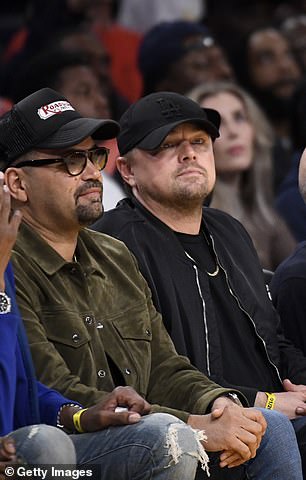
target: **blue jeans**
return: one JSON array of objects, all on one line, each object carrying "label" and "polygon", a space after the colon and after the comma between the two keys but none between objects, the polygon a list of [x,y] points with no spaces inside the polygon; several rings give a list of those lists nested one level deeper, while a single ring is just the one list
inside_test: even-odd
[{"label": "blue jeans", "polygon": [[58,428],[46,425],[34,425],[23,427],[9,434],[9,437],[14,438],[16,446],[17,457],[19,462],[30,465],[38,465],[51,464],[55,465],[64,464],[68,464],[72,466],[76,464],[76,455],[73,443],[69,435],[65,433]]},{"label": "blue jeans", "polygon": [[113,427],[94,433],[87,433],[76,435],[70,435],[77,453],[77,464],[85,469],[93,468],[96,478],[103,480],[149,480],[153,479],[160,480],[194,480],[201,449],[201,445],[197,438],[195,431],[172,415],[157,413],[143,417],[137,424]]},{"label": "blue jeans", "polygon": [[[210,454],[210,471],[211,475],[210,480],[243,480],[247,479],[252,480],[303,480],[302,471],[301,460],[294,430],[290,421],[286,416],[276,411],[271,411],[264,409],[259,409],[263,414],[267,422],[267,429],[265,434],[259,447],[255,458],[245,463],[243,466],[231,469],[225,468],[221,469],[218,464],[219,462],[219,454]],[[196,480],[203,480],[207,478],[199,469],[196,476]]]},{"label": "blue jeans", "polygon": [[[73,435],[68,436],[54,427],[43,426],[25,427],[10,434],[15,438],[18,456],[25,462],[31,464],[74,464],[74,446],[76,453],[76,462],[79,468],[92,471],[95,479],[104,480],[191,480],[195,478],[198,460],[205,466],[205,452],[202,451],[198,436],[192,429],[175,417],[165,414],[153,414],[142,418],[139,423],[120,427],[112,427],[98,432]],[[245,469],[247,478],[251,480],[302,480],[301,462],[295,434],[291,422],[280,412],[261,410],[269,424],[255,458],[246,463]],[[211,465],[211,479],[227,478],[226,474],[233,475],[236,469],[216,469]],[[197,472],[197,478],[208,479],[207,474],[202,470]],[[35,428],[36,434],[32,435]]]},{"label": "blue jeans", "polygon": [[302,461],[302,466],[304,478],[306,479],[306,418],[304,415],[303,417],[299,417],[292,420],[291,421],[294,428],[298,443]]},{"label": "blue jeans", "polygon": [[268,427],[258,450],[255,458],[247,462],[246,471],[248,479],[273,480],[289,479],[292,480],[303,480],[301,459],[294,429],[290,421],[286,416],[279,412],[265,409],[259,409],[263,414],[267,422]]},{"label": "blue jeans", "polygon": [[[89,473],[85,473],[85,477],[102,480],[147,480],[151,479],[162,480],[194,479],[199,459],[206,462],[206,454],[199,441],[198,434],[185,424],[172,415],[162,414],[153,414],[142,418],[139,423],[120,427],[112,427],[98,432],[68,435],[56,428],[44,425],[35,425],[17,430],[9,435],[15,439],[17,454],[20,463],[36,466],[51,465],[59,467],[63,464],[77,464],[79,469]],[[52,478],[52,472],[47,478]]]}]

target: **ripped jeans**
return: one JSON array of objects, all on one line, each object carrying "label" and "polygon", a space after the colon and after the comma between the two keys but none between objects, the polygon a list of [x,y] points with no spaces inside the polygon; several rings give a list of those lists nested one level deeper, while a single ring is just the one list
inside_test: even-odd
[{"label": "ripped jeans", "polygon": [[[208,479],[207,470],[207,456],[200,443],[202,432],[196,432],[172,415],[157,413],[143,417],[139,423],[132,425],[120,427],[113,427],[95,434],[71,435],[76,451],[78,464],[98,464],[96,468],[100,467],[100,475],[94,475],[100,480],[193,480],[196,474],[197,463],[202,464],[202,469],[197,471],[197,478]],[[285,416],[278,412],[261,409],[268,423],[268,427],[255,458],[246,463],[246,478],[254,480],[302,480],[301,462],[295,434],[290,421]],[[222,479],[229,474],[236,479],[241,477],[234,474],[234,469],[219,469],[218,473],[211,468],[211,479]],[[84,441],[87,436],[88,442]]]},{"label": "ripped jeans", "polygon": [[198,461],[202,462],[204,467],[209,459],[200,442],[201,435],[197,434],[187,425],[171,415],[160,413],[155,413],[142,418],[138,423],[121,427],[117,426],[93,433],[76,434],[70,436],[74,444],[77,456],[77,464],[85,469],[93,468],[95,479],[106,480],[193,480],[197,469]]},{"label": "ripped jeans", "polygon": [[[87,480],[147,480],[151,479],[162,480],[193,480],[199,460],[205,465],[208,458],[200,442],[203,434],[197,434],[189,427],[175,417],[165,414],[153,414],[142,418],[139,423],[120,427],[112,427],[98,432],[68,435],[57,428],[46,425],[35,425],[21,428],[9,434],[15,441],[18,464],[13,466],[17,478],[23,474],[25,468],[29,470],[35,467],[40,467],[37,471],[38,480],[53,480],[57,476],[51,468],[56,467],[58,472],[63,470],[73,472],[75,479]],[[76,467],[84,473],[77,477]]]},{"label": "ripped jeans", "polygon": [[[144,417],[136,424],[110,428],[93,433],[76,434],[68,436],[54,427],[43,426],[25,427],[12,433],[16,441],[17,453],[25,462],[38,465],[42,463],[74,463],[74,448],[76,453],[76,462],[79,468],[90,472],[89,476],[94,480],[194,480],[199,462],[203,469],[197,472],[197,478],[209,479],[207,472],[208,457],[202,446],[203,432],[196,432],[172,415],[156,413]],[[246,475],[248,479],[269,480],[302,480],[301,462],[295,435],[290,421],[278,412],[262,410],[269,424],[255,458],[246,463]],[[226,473],[235,475],[233,470],[223,469],[215,472],[211,461],[212,479],[228,478]],[[33,428],[37,434],[33,436]]]}]

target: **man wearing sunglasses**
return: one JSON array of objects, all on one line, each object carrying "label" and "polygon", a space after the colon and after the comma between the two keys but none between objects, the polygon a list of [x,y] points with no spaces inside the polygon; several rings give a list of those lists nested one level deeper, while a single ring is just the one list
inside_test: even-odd
[{"label": "man wearing sunglasses", "polygon": [[[110,237],[85,229],[103,214],[101,172],[107,160],[107,150],[97,144],[117,135],[120,128],[115,121],[83,118],[64,97],[51,89],[42,89],[19,102],[0,122],[0,156],[7,186],[13,199],[13,207],[22,209],[23,219],[13,254],[18,302],[27,331],[37,374],[40,380],[85,407],[101,401],[117,386],[130,386],[153,406],[138,413],[145,414],[137,424],[107,429],[101,447],[105,449],[105,465],[101,478],[121,480],[155,478],[159,480],[194,479],[198,461],[207,473],[207,459],[205,450],[218,453],[211,457],[212,472],[216,461],[216,474],[211,478],[221,478],[218,465],[234,467],[247,461],[251,478],[265,480],[286,478],[289,470],[291,480],[301,479],[300,461],[295,437],[290,423],[282,414],[267,412],[268,426],[260,410],[242,408],[246,403],[240,392],[218,386],[193,367],[186,358],[178,356],[158,314],[153,306],[148,286],[140,274],[134,258],[124,244]],[[118,399],[109,410],[115,411],[118,406],[133,412],[133,403]],[[78,431],[83,431],[87,416],[86,409],[78,418]],[[286,460],[285,477],[282,462],[290,443],[290,459]],[[143,454],[144,449],[151,453],[151,462]],[[276,476],[271,476],[271,464]],[[208,478],[202,470],[202,478]]]}]

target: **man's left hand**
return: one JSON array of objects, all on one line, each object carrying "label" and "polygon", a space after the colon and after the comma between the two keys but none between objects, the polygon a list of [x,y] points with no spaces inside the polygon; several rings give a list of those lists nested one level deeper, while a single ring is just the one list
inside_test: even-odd
[{"label": "man's left hand", "polygon": [[[289,392],[301,392],[306,393],[306,385],[301,385],[303,384],[298,385],[293,383],[288,379],[284,379],[283,381],[283,385],[284,391]],[[306,414],[306,405],[305,403],[305,408],[300,406],[296,408],[295,412],[297,416],[298,415],[305,416]]]}]

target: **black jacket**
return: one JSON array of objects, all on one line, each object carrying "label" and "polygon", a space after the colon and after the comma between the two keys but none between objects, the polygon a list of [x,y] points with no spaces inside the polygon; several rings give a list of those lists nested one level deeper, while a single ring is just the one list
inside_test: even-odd
[{"label": "black jacket", "polygon": [[300,243],[294,253],[278,266],[274,274],[271,283],[271,292],[274,304],[279,313],[284,331],[287,338],[291,340],[293,344],[302,350],[306,355],[306,324],[305,319],[306,313],[306,241]]},{"label": "black jacket", "polygon": [[[150,287],[156,308],[162,313],[164,322],[180,354],[187,355],[196,367],[221,385],[232,387],[224,379],[222,363],[222,354],[217,324],[207,283],[207,276],[200,271],[198,273],[205,304],[205,318],[209,334],[206,339],[203,324],[203,308],[197,308],[199,292],[196,282],[194,268],[187,258],[183,248],[173,231],[148,211],[134,198],[121,200],[116,208],[105,213],[103,217],[93,225],[94,229],[111,235],[123,240],[137,258],[142,272]],[[285,339],[280,328],[279,318],[269,298],[256,252],[249,236],[242,225],[226,213],[210,208],[203,208],[203,221],[210,234],[219,265],[224,271],[230,288],[239,303],[239,307],[246,313],[253,327],[268,367],[273,369],[273,373],[279,386],[278,391],[282,390],[281,379],[288,378],[293,382],[306,384],[306,358]],[[234,386],[245,394],[251,404],[253,405],[258,388],[245,387],[242,378],[241,385]],[[209,359],[207,363],[205,346],[209,338]],[[227,344],[231,347],[236,339],[232,338]]]}]

